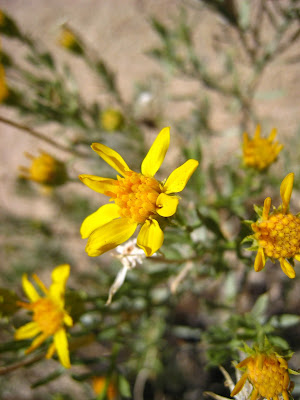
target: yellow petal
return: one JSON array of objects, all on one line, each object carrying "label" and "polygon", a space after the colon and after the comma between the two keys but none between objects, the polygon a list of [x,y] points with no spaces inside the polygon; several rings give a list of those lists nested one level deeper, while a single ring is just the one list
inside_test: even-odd
[{"label": "yellow petal", "polygon": [[247,365],[252,358],[251,356],[250,356],[246,358],[236,365],[235,367],[238,369],[242,368]]},{"label": "yellow petal", "polygon": [[57,331],[54,335],[54,341],[56,350],[60,361],[62,365],[66,368],[70,368],[70,364],[69,353],[67,337],[65,329],[61,328],[61,329]]},{"label": "yellow petal", "polygon": [[300,262],[300,254],[296,254],[294,257],[296,260]]},{"label": "yellow petal", "polygon": [[[251,400],[256,400],[259,394],[257,389],[255,388],[254,388],[251,394],[250,399]],[[275,400],[274,397],[272,398]]]},{"label": "yellow petal", "polygon": [[264,267],[266,262],[264,252],[262,248],[259,248],[255,259],[254,266],[255,271],[257,272],[261,271]]},{"label": "yellow petal", "polygon": [[288,277],[292,279],[296,277],[295,271],[294,269],[286,259],[282,258],[280,258],[280,264],[283,271]]},{"label": "yellow petal", "polygon": [[115,180],[113,179],[105,178],[92,175],[82,174],[80,176],[79,174],[79,179],[87,186],[93,190],[99,193],[105,194],[107,192],[113,192],[116,187],[114,184]]},{"label": "yellow petal", "polygon": [[280,194],[282,201],[283,206],[283,210],[284,212],[288,209],[291,196],[293,187],[294,177],[294,173],[289,173],[283,180],[280,187]]},{"label": "yellow petal", "polygon": [[161,193],[158,197],[156,201],[156,205],[157,209],[156,210],[158,214],[164,217],[169,217],[175,214],[179,202],[179,198],[176,196],[170,196],[164,193]]},{"label": "yellow petal", "polygon": [[94,230],[107,223],[115,219],[120,217],[119,211],[119,207],[115,203],[111,204],[107,204],[101,207],[95,212],[87,217],[83,222],[81,226],[80,232],[83,239],[87,238]]},{"label": "yellow petal", "polygon": [[66,313],[65,312],[64,318],[64,320],[63,318],[65,324],[68,326],[73,326],[73,321],[71,317],[71,316]]},{"label": "yellow petal", "polygon": [[33,302],[37,301],[40,297],[35,288],[29,280],[28,281],[27,274],[24,274],[22,278],[22,285],[25,292],[30,301]]},{"label": "yellow petal", "polygon": [[270,197],[269,197],[265,199],[264,204],[262,215],[262,219],[264,220],[268,220],[269,213],[271,205],[271,203],[272,201]]},{"label": "yellow petal", "polygon": [[35,322],[30,322],[17,329],[14,336],[16,340],[20,340],[27,339],[31,338],[37,335],[40,331],[39,325]]},{"label": "yellow petal", "polygon": [[199,162],[193,159],[190,159],[187,161],[182,165],[173,171],[168,178],[164,186],[164,190],[166,194],[181,192],[185,187],[192,174],[193,174],[195,170],[198,166]]},{"label": "yellow petal", "polygon": [[256,140],[260,138],[261,128],[262,127],[258,124],[256,128],[256,130],[254,136],[254,140]]},{"label": "yellow petal", "polygon": [[48,334],[43,333],[40,335],[35,339],[33,341],[31,345],[25,352],[25,354],[28,354],[33,351],[37,348],[48,338]]},{"label": "yellow petal", "polygon": [[239,393],[243,387],[248,377],[248,373],[246,372],[245,372],[235,386],[230,395],[232,397]]},{"label": "yellow petal", "polygon": [[142,174],[149,177],[153,177],[156,173],[160,167],[164,159],[169,146],[170,140],[170,129],[171,128],[167,127],[162,129],[154,141],[146,156],[141,165],[141,170]]},{"label": "yellow petal", "polygon": [[273,141],[275,138],[277,134],[277,129],[275,128],[274,127],[271,131],[269,136],[268,139],[269,142],[273,142]]},{"label": "yellow petal", "polygon": [[130,169],[124,160],[117,152],[110,148],[102,144],[98,143],[93,143],[91,147],[97,154],[113,168],[122,175],[125,176],[125,172],[130,171],[132,171]]},{"label": "yellow petal", "polygon": [[63,297],[65,290],[66,283],[70,273],[70,267],[68,264],[64,264],[56,267],[52,272],[52,283],[49,290],[50,290],[51,297],[52,296],[57,299],[63,302]]},{"label": "yellow petal", "polygon": [[86,251],[88,255],[93,257],[98,256],[114,248],[127,240],[132,236],[136,229],[137,223],[125,218],[120,218],[109,222],[102,226],[92,232],[90,236],[86,247]]},{"label": "yellow petal", "polygon": [[145,253],[148,257],[152,255],[162,246],[164,238],[164,234],[156,220],[146,220],[141,229],[137,238],[137,245],[144,250]]},{"label": "yellow petal", "polygon": [[49,347],[45,357],[47,359],[53,358],[52,357],[56,349],[55,347],[55,343],[53,342]]}]

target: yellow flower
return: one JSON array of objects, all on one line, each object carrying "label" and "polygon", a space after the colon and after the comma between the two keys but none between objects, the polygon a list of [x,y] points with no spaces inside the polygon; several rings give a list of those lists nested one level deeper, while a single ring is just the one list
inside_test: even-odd
[{"label": "yellow flower", "polygon": [[238,364],[237,363],[236,368],[241,369],[247,368],[246,370],[236,385],[231,393],[232,397],[240,392],[248,379],[254,387],[251,395],[250,400],[256,400],[259,396],[268,399],[279,400],[278,396],[282,396],[284,400],[289,400],[289,394],[293,388],[290,382],[288,367],[287,361],[276,353],[274,352],[257,352],[253,355],[248,357]]},{"label": "yellow flower", "polygon": [[173,193],[181,192],[198,165],[198,161],[191,159],[173,171],[166,181],[162,182],[157,181],[154,177],[162,163],[169,146],[170,136],[170,130],[167,126],[160,132],[152,145],[141,166],[141,173],[137,173],[131,170],[123,159],[117,152],[106,146],[98,143],[92,144],[91,148],[123,177],[117,176],[117,180],[84,174],[79,176],[82,182],[95,191],[110,197],[115,202],[103,206],[85,219],[81,227],[82,238],[89,238],[86,249],[89,256],[98,256],[126,241],[133,235],[138,225],[142,225],[137,238],[137,245],[145,251],[146,256],[150,256],[158,250],[163,244],[164,236],[161,226],[164,217],[169,217],[175,214],[179,200]]},{"label": "yellow flower", "polygon": [[67,180],[67,173],[65,167],[63,163],[57,160],[49,154],[45,152],[41,152],[41,153],[37,158],[26,152],[25,155],[28,159],[32,160],[31,165],[29,168],[21,166],[19,168],[22,173],[22,177],[36,182],[48,186],[55,186],[64,184]]},{"label": "yellow flower", "polygon": [[114,380],[108,379],[107,377],[103,376],[95,376],[93,379],[92,383],[94,392],[102,398],[104,399],[113,400],[117,399],[117,397],[118,391],[116,386]]},{"label": "yellow flower", "polygon": [[254,265],[255,272],[264,269],[267,256],[272,260],[279,259],[282,270],[289,278],[295,278],[295,272],[292,266],[287,259],[295,259],[300,262],[300,217],[289,213],[289,206],[290,198],[292,193],[294,177],[294,173],[289,173],[283,180],[280,187],[280,192],[282,203],[277,209],[275,207],[270,214],[271,200],[270,196],[265,199],[261,218],[256,222],[251,225],[252,229],[255,233],[251,237],[256,242],[258,249]]},{"label": "yellow flower", "polygon": [[60,35],[58,39],[58,44],[68,50],[72,51],[76,53],[82,53],[82,48],[77,37],[73,31],[69,28],[65,27],[63,27],[60,33]]},{"label": "yellow flower", "polygon": [[9,91],[7,85],[5,76],[5,72],[4,68],[0,63],[0,103],[1,103],[8,97],[9,93]]},{"label": "yellow flower", "polygon": [[109,132],[112,132],[117,130],[121,128],[124,122],[124,120],[123,116],[120,112],[120,111],[113,109],[105,109],[101,114],[101,124],[104,129]]},{"label": "yellow flower", "polygon": [[272,130],[268,138],[262,138],[260,135],[261,129],[260,125],[257,125],[256,131],[253,139],[251,140],[246,132],[244,133],[243,138],[244,139],[243,146],[243,160],[245,165],[261,171],[265,169],[276,160],[277,157],[284,145],[278,143],[278,141],[274,142],[275,137],[277,133],[276,129]]},{"label": "yellow flower", "polygon": [[16,330],[15,335],[15,340],[20,340],[32,338],[38,335],[33,341],[31,346],[26,350],[26,354],[30,353],[41,345],[44,341],[53,335],[53,342],[50,346],[45,358],[51,358],[56,350],[62,365],[66,368],[70,367],[68,344],[66,332],[64,325],[70,326],[74,325],[72,319],[64,308],[64,297],[66,282],[69,276],[70,270],[70,265],[64,264],[55,268],[52,272],[52,283],[49,289],[45,287],[42,281],[34,273],[33,278],[45,296],[41,297],[25,274],[22,280],[23,288],[31,303],[17,302],[20,306],[33,312],[32,322],[30,322]]}]

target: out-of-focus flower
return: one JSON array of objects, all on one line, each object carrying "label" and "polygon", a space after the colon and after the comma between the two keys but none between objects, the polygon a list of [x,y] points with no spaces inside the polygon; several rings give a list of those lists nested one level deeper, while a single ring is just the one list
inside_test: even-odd
[{"label": "out-of-focus flower", "polygon": [[102,111],[100,119],[101,119],[101,125],[103,129],[109,132],[117,131],[117,130],[121,129],[124,123],[124,118],[121,112],[117,110],[113,109],[107,109],[103,111]]},{"label": "out-of-focus flower", "polygon": [[31,160],[31,164],[29,168],[21,166],[18,168],[21,172],[21,177],[30,180],[37,182],[46,186],[58,186],[64,184],[68,178],[64,162],[59,161],[46,152],[42,152],[37,158],[28,153],[24,153],[26,157]]},{"label": "out-of-focus flower", "polygon": [[293,258],[300,262],[300,216],[289,213],[289,206],[290,198],[292,193],[294,177],[294,173],[289,173],[283,180],[280,187],[280,192],[282,203],[276,210],[275,206],[270,214],[271,202],[271,197],[265,199],[262,213],[258,209],[259,214],[259,218],[257,222],[251,224],[252,229],[255,233],[247,238],[253,241],[253,246],[248,250],[257,250],[254,266],[255,271],[259,271],[264,268],[267,258],[273,260],[278,259],[284,273],[290,278],[295,278],[295,272],[293,267],[288,260],[293,262]]},{"label": "out-of-focus flower", "polygon": [[118,391],[114,379],[110,379],[105,376],[95,376],[92,381],[92,384],[94,392],[99,396],[104,399],[112,400],[116,400],[118,395]]},{"label": "out-of-focus flower", "polygon": [[258,124],[253,139],[250,139],[246,131],[243,136],[243,162],[247,167],[251,167],[260,171],[264,170],[272,164],[276,160],[278,155],[283,148],[283,145],[278,142],[274,142],[277,133],[276,128],[272,130],[268,138],[263,138],[260,136],[261,128]]},{"label": "out-of-focus flower", "polygon": [[82,54],[83,50],[79,40],[75,34],[70,28],[66,27],[62,27],[60,34],[58,38],[58,44],[66,49],[78,54]]},{"label": "out-of-focus flower", "polygon": [[140,174],[131,170],[123,159],[117,152],[102,144],[96,143],[92,144],[91,148],[123,177],[117,176],[117,180],[84,174],[79,176],[82,182],[95,191],[110,197],[115,202],[103,206],[85,219],[81,227],[82,238],[89,238],[86,249],[89,256],[98,256],[116,247],[130,238],[134,233],[138,225],[142,226],[137,238],[137,245],[144,250],[146,256],[151,256],[162,246],[164,237],[162,227],[166,218],[176,214],[179,198],[173,194],[182,191],[198,165],[198,161],[191,159],[173,171],[166,181],[162,182],[157,181],[154,176],[161,165],[169,146],[170,136],[170,128],[164,128],[158,135],[142,163]]},{"label": "out-of-focus flower", "polygon": [[37,275],[33,275],[34,280],[44,294],[42,298],[25,274],[22,280],[23,288],[31,303],[21,302],[17,302],[18,305],[33,312],[33,321],[28,323],[16,330],[15,335],[15,340],[20,340],[32,338],[38,335],[33,341],[30,347],[26,350],[26,354],[30,353],[40,346],[45,341],[53,335],[53,342],[50,346],[45,358],[51,358],[56,350],[62,365],[66,368],[70,367],[68,344],[66,331],[64,325],[70,326],[74,325],[72,319],[65,309],[65,286],[70,273],[70,265],[64,264],[55,268],[52,272],[52,283],[48,289],[38,277]]},{"label": "out-of-focus flower", "polygon": [[0,103],[1,103],[8,97],[9,93],[9,92],[6,81],[5,75],[5,71],[3,65],[0,64]]},{"label": "out-of-focus flower", "polygon": [[111,304],[112,298],[113,296],[119,289],[123,284],[125,280],[126,276],[128,270],[134,268],[137,264],[142,264],[142,263],[146,256],[144,251],[136,245],[137,242],[135,238],[122,245],[117,246],[116,250],[119,254],[115,256],[120,260],[123,265],[123,267],[119,272],[116,277],[112,285],[109,290],[109,295],[106,304],[107,305]]},{"label": "out-of-focus flower", "polygon": [[232,397],[237,395],[242,389],[247,381],[248,379],[254,388],[251,395],[251,400],[255,400],[260,397],[268,399],[278,400],[280,395],[285,400],[289,400],[289,395],[293,386],[290,381],[289,372],[287,361],[273,350],[272,349],[266,350],[251,349],[251,355],[236,365],[236,368],[241,369],[245,371],[235,386],[231,393]]}]

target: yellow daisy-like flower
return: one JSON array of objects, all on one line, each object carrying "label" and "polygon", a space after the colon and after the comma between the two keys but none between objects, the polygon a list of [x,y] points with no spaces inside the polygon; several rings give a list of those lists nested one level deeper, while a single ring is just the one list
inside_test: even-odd
[{"label": "yellow daisy-like flower", "polygon": [[44,341],[53,335],[53,342],[50,346],[45,358],[51,358],[56,350],[62,365],[66,368],[70,368],[70,363],[67,336],[64,325],[72,326],[73,322],[71,317],[66,311],[64,307],[64,296],[66,283],[70,273],[70,265],[64,264],[55,268],[52,272],[52,283],[48,289],[38,277],[34,273],[33,278],[45,296],[41,297],[25,274],[22,280],[23,288],[31,303],[18,302],[18,305],[33,312],[33,321],[28,323],[16,330],[15,335],[15,340],[20,340],[32,338],[38,335],[33,341],[31,346],[26,350],[26,354],[30,353],[41,345]]},{"label": "yellow daisy-like flower", "polygon": [[65,166],[61,161],[59,161],[46,152],[42,152],[37,158],[28,153],[25,153],[25,156],[32,161],[29,168],[21,166],[19,168],[22,174],[21,177],[28,179],[47,186],[55,186],[64,184],[67,180],[67,174]]},{"label": "yellow daisy-like flower", "polygon": [[295,259],[300,262],[300,216],[289,213],[289,206],[290,198],[292,193],[294,177],[294,173],[289,173],[283,180],[280,187],[280,192],[282,203],[277,209],[275,207],[270,214],[271,200],[270,196],[265,199],[261,218],[256,222],[251,225],[252,229],[255,233],[251,236],[257,244],[258,250],[255,261],[254,266],[255,271],[259,271],[263,269],[265,265],[266,259],[268,256],[271,260],[278,259],[284,273],[290,278],[295,278],[295,272],[292,266],[287,259]]},{"label": "yellow daisy-like flower", "polygon": [[260,171],[264,170],[271,164],[275,161],[278,155],[283,148],[283,145],[278,143],[279,142],[274,142],[277,132],[276,128],[272,130],[268,138],[263,138],[260,136],[261,128],[258,124],[253,139],[251,140],[246,132],[244,133],[243,138],[243,161],[246,166],[251,167]]},{"label": "yellow daisy-like flower", "polygon": [[82,238],[89,238],[86,249],[89,256],[98,256],[126,241],[133,235],[138,225],[142,226],[137,238],[137,245],[145,251],[146,256],[150,256],[162,246],[164,235],[160,226],[164,218],[174,215],[177,209],[179,198],[174,194],[182,191],[198,165],[198,161],[191,159],[173,171],[165,182],[159,182],[154,177],[161,165],[169,146],[170,136],[170,130],[167,126],[159,133],[142,163],[141,168],[141,173],[137,173],[131,170],[123,159],[117,152],[102,144],[96,143],[92,144],[91,148],[123,177],[117,176],[117,180],[84,174],[79,176],[82,182],[95,191],[109,196],[114,203],[102,206],[97,211],[86,218],[81,227]]},{"label": "yellow daisy-like flower", "polygon": [[288,367],[287,361],[276,353],[274,352],[257,352],[253,356],[248,357],[235,366],[239,369],[246,369],[246,370],[236,385],[231,393],[232,397],[239,393],[248,379],[253,386],[253,389],[250,400],[255,400],[260,397],[268,399],[279,400],[280,394],[284,400],[289,400],[289,394],[292,390],[292,386],[290,382]]},{"label": "yellow daisy-like flower", "polygon": [[9,90],[7,86],[5,75],[5,71],[3,65],[0,64],[0,103],[1,103],[7,98],[9,94]]}]

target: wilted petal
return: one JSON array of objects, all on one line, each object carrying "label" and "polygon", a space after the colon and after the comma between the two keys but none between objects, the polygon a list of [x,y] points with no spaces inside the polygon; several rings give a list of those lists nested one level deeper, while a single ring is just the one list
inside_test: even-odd
[{"label": "wilted petal", "polygon": [[242,389],[248,377],[248,372],[245,372],[235,386],[235,387],[231,393],[230,396],[232,397],[239,393]]},{"label": "wilted petal", "polygon": [[173,171],[168,178],[164,186],[164,190],[166,194],[173,193],[181,192],[185,187],[192,174],[193,174],[195,170],[198,166],[199,162],[193,159],[190,159],[187,161],[182,165]]},{"label": "wilted petal", "polygon": [[102,144],[98,143],[93,143],[91,147],[97,154],[113,168],[122,175],[123,175],[124,177],[126,172],[131,171],[130,169],[124,160],[117,152],[110,148]]},{"label": "wilted petal", "polygon": [[123,266],[123,267],[118,273],[112,285],[109,290],[109,293],[106,305],[110,305],[112,300],[113,295],[114,295],[123,284],[125,280],[126,275],[128,270],[128,267],[127,266]]},{"label": "wilted petal", "polygon": [[160,167],[164,159],[169,146],[170,140],[170,129],[171,128],[167,127],[162,129],[156,138],[143,161],[141,166],[141,170],[142,174],[149,177],[153,177],[156,173]]},{"label": "wilted petal", "polygon": [[280,187],[280,195],[282,200],[283,208],[283,212],[286,212],[287,208],[288,209],[291,196],[293,187],[294,177],[294,173],[289,173],[283,180]]},{"label": "wilted petal", "polygon": [[96,229],[105,224],[115,219],[120,217],[119,211],[119,207],[115,204],[106,204],[98,209],[98,210],[87,217],[83,222],[81,226],[80,232],[83,239],[89,237],[92,232]]},{"label": "wilted petal", "polygon": [[164,193],[161,193],[158,197],[156,201],[156,205],[157,209],[156,210],[158,214],[164,217],[169,217],[175,214],[176,212],[179,201],[179,198],[176,196],[170,196]]},{"label": "wilted petal", "polygon": [[164,238],[164,234],[156,220],[146,220],[141,229],[137,238],[137,245],[143,249],[145,253],[148,257],[152,255],[162,246]]},{"label": "wilted petal", "polygon": [[136,229],[137,223],[124,218],[120,218],[109,222],[102,226],[92,232],[90,236],[86,247],[86,251],[88,255],[93,257],[98,256],[114,248],[127,240],[132,236]]}]

